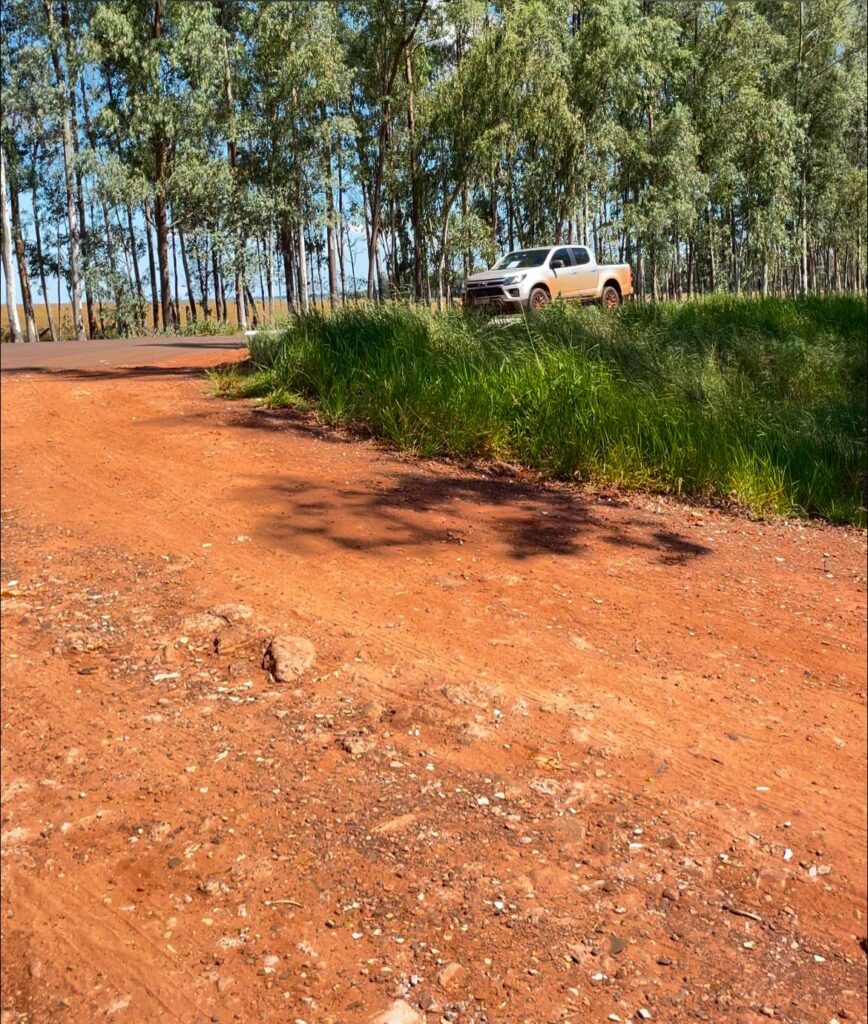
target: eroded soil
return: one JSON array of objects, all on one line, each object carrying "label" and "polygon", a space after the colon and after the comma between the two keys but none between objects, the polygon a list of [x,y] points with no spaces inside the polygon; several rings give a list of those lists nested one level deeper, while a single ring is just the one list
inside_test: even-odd
[{"label": "eroded soil", "polygon": [[[480,472],[410,460],[320,428],[308,418],[212,400],[195,368],[190,365],[11,375],[3,378],[3,1024],[15,1022],[413,1022],[782,1021],[865,1021],[865,535],[818,524],[768,523],[661,499],[539,485],[504,466]],[[263,645],[274,635],[310,640],[316,660],[295,679],[278,683],[262,667]]]}]

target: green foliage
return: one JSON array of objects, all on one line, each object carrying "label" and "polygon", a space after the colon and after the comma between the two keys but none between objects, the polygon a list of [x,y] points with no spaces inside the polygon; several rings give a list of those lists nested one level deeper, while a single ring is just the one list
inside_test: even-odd
[{"label": "green foliage", "polygon": [[249,384],[226,386],[228,393],[267,394],[277,403],[296,394],[314,401],[326,421],[358,423],[399,446],[426,456],[482,456],[513,460],[557,478],[596,481],[738,501],[758,514],[815,515],[834,521],[864,523],[866,400],[866,301],[854,298],[789,300],[717,297],[676,305],[626,305],[616,312],[555,304],[536,317],[499,324],[402,305],[366,305],[329,315],[313,314],[295,321],[281,337],[252,339],[249,356],[258,371]]},{"label": "green foliage", "polygon": [[[242,281],[257,291],[259,277],[302,309],[312,292],[330,291],[326,265],[340,263],[343,297],[362,291],[368,276],[368,295],[435,297],[447,306],[460,280],[507,248],[574,239],[593,245],[600,260],[632,263],[639,295],[663,298],[710,292],[792,294],[864,290],[868,279],[866,0],[743,0],[737,3],[653,3],[636,0],[239,0],[7,0],[0,9],[0,74],[4,111],[0,134],[11,192],[28,197],[11,231],[26,241],[25,267],[72,281],[76,233],[80,274],[91,299],[132,306],[117,322],[123,331],[158,297],[166,322],[181,293],[224,318]],[[39,253],[25,206],[33,202],[43,215]],[[74,136],[68,168],[61,144],[64,124]],[[160,279],[150,273],[150,234]],[[81,223],[73,233],[69,197]],[[382,263],[369,268],[365,249]]]}]

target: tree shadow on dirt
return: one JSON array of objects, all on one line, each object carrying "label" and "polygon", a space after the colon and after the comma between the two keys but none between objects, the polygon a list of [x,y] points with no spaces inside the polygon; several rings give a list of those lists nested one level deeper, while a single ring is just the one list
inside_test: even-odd
[{"label": "tree shadow on dirt", "polygon": [[[627,549],[648,551],[664,564],[681,565],[712,550],[637,513],[635,504],[604,488],[595,492],[560,483],[541,481],[537,476],[499,464],[470,468],[440,460],[426,464],[412,456],[382,446],[374,477],[364,481],[350,480],[337,487],[334,480],[344,469],[330,458],[325,482],[315,471],[310,479],[299,476],[255,476],[242,494],[245,506],[260,510],[260,520],[246,528],[264,543],[300,554],[328,545],[345,551],[366,552],[419,548],[440,544],[471,549],[477,537],[493,535],[504,540],[510,557],[521,560],[541,555],[566,557],[579,555],[593,541]],[[301,409],[231,408],[219,417],[224,427],[276,434],[283,433],[334,446],[355,447],[372,438],[362,430],[330,427]],[[152,418],[149,424],[187,428],[197,419],[215,425],[213,410]],[[345,473],[352,475],[354,462],[348,461]],[[309,456],[314,467],[317,459],[315,447]]]},{"label": "tree shadow on dirt", "polygon": [[302,552],[310,541],[324,541],[343,550],[363,552],[420,547],[441,544],[472,549],[479,534],[494,534],[506,543],[509,556],[519,561],[536,556],[578,556],[593,539],[624,548],[648,550],[665,564],[682,564],[711,550],[671,531],[640,527],[626,530],[570,489],[514,479],[502,479],[469,472],[442,473],[439,468],[430,472],[406,469],[387,472],[388,480],[372,481],[369,487],[347,486],[336,492],[300,479],[262,479],[247,490],[250,503],[269,509],[253,529],[259,540]]}]

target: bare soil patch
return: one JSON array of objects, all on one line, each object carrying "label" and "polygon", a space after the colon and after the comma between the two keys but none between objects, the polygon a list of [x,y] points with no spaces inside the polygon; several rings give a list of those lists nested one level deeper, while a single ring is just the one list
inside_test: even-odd
[{"label": "bare soil patch", "polygon": [[[3,380],[3,1023],[361,1021],[493,1022],[865,1020],[865,536],[857,531],[791,522],[765,523],[649,497],[544,487],[510,474],[422,464],[314,428],[303,420],[209,400],[200,377],[163,370],[21,374]],[[273,637],[306,641],[285,682],[275,678],[265,646]]]}]

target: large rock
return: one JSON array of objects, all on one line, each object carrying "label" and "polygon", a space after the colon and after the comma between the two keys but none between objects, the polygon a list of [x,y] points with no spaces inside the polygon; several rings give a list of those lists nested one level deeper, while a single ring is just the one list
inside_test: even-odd
[{"label": "large rock", "polygon": [[263,654],[262,665],[277,681],[286,682],[294,680],[312,666],[315,658],[315,649],[313,644],[305,638],[289,636],[279,636],[271,639],[268,643]]}]

